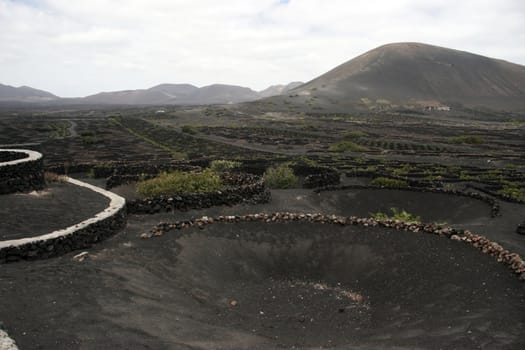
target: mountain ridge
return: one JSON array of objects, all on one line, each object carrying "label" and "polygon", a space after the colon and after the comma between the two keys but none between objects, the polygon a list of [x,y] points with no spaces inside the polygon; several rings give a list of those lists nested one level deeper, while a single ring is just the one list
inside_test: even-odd
[{"label": "mountain ridge", "polygon": [[30,102],[47,101],[59,99],[59,97],[49,92],[42,90],[37,89],[27,86],[14,87],[9,85],[0,84],[0,101],[11,101]]},{"label": "mountain ridge", "polygon": [[290,91],[291,94],[310,96],[315,95],[317,99],[334,101],[346,107],[367,104],[362,101],[391,101],[392,105],[405,104],[423,104],[427,100],[435,104],[450,105],[455,104],[502,108],[525,108],[525,66],[468,52],[420,43],[407,42],[387,44],[364,53],[311,80],[303,85]]},{"label": "mountain ridge", "polygon": [[200,87],[185,83],[178,84],[166,83],[156,85],[146,89],[135,89],[101,92],[83,97],[71,98],[61,98],[45,91],[26,87],[15,88],[7,85],[0,85],[0,101],[23,102],[40,102],[53,101],[58,103],[73,104],[131,105],[175,105],[226,104],[238,103],[251,101],[285,92],[303,83],[294,82],[286,85],[274,85],[264,90],[266,95],[246,87],[218,83]]},{"label": "mountain ridge", "polygon": [[161,84],[145,89],[103,92],[81,98],[62,99],[48,92],[27,87],[16,88],[0,84],[0,101],[12,100],[28,102],[49,101],[68,104],[163,105],[233,104],[253,101],[263,98],[304,107],[330,111],[345,111],[349,109],[373,110],[377,109],[443,107],[478,107],[502,110],[525,110],[525,66],[468,52],[415,42],[403,42],[383,45],[362,54],[305,83],[295,82],[285,85],[274,85],[258,92],[248,88],[234,85],[216,84],[200,87],[189,84]]}]

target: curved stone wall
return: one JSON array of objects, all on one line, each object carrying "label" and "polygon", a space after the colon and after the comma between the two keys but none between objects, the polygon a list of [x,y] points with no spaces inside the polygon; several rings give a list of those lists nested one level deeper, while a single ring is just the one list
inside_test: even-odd
[{"label": "curved stone wall", "polygon": [[467,192],[458,190],[438,188],[408,187],[403,187],[399,188],[365,185],[347,185],[343,186],[327,186],[313,190],[317,193],[325,191],[343,190],[360,189],[370,189],[393,190],[417,192],[423,192],[445,194],[467,197],[482,201],[491,206],[491,217],[495,217],[500,215],[500,205],[494,198],[475,192]]},{"label": "curved stone wall", "polygon": [[45,185],[43,169],[42,154],[35,151],[19,149],[0,149],[0,195],[18,192],[26,192],[43,189]]},{"label": "curved stone wall", "polygon": [[45,258],[61,255],[70,251],[89,247],[94,243],[98,242],[112,235],[126,224],[126,204],[125,199],[113,193],[97,187],[72,178],[66,178],[69,183],[87,188],[99,193],[110,199],[110,205],[103,211],[90,218],[70,227],[39,236],[12,240],[0,241],[0,263]]},{"label": "curved stone wall", "polygon": [[402,222],[394,220],[377,220],[370,218],[345,217],[333,215],[294,213],[278,213],[269,214],[265,213],[243,215],[239,216],[219,216],[214,218],[205,216],[201,218],[192,220],[160,223],[151,229],[149,233],[143,233],[140,238],[147,238],[159,236],[172,230],[193,227],[203,228],[207,225],[215,223],[260,222],[297,222],[297,221],[326,224],[345,225],[379,226],[416,233],[424,233],[436,235],[467,244],[492,257],[509,268],[517,275],[520,280],[525,281],[525,262],[518,254],[510,252],[497,243],[491,241],[485,237],[471,232],[468,230],[456,229],[433,224]]}]

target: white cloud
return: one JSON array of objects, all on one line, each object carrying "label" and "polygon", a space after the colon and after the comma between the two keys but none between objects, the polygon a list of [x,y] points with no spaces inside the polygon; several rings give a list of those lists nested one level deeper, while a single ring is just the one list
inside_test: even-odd
[{"label": "white cloud", "polygon": [[525,64],[525,47],[519,43],[525,42],[525,3],[520,0],[436,0],[432,1],[408,0],[393,1],[383,0],[352,1],[348,0],[292,0],[287,3],[279,0],[196,0],[192,1],[154,0],[99,0],[81,1],[59,0],[0,0],[0,83],[15,85],[28,85],[48,90],[62,96],[81,96],[104,90],[143,88],[165,82],[189,82],[200,86],[217,82],[235,84],[261,89],[272,84],[298,80],[309,80],[341,63],[377,46],[390,42],[417,41],[455,48]]}]

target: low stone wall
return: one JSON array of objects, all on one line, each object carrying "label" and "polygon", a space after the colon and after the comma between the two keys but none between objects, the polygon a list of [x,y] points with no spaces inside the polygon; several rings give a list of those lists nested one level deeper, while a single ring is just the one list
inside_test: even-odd
[{"label": "low stone wall", "polygon": [[3,163],[12,161],[20,159],[26,158],[29,156],[24,152],[14,152],[6,150],[2,151],[0,151],[0,164]]},{"label": "low stone wall", "polygon": [[304,188],[317,188],[331,186],[337,186],[340,182],[340,173],[336,170],[328,169],[324,170],[324,169],[319,172],[320,173],[307,175],[304,180],[303,185]]},{"label": "low stone wall", "polygon": [[368,185],[347,185],[343,186],[329,186],[320,188],[313,191],[317,193],[324,191],[342,190],[357,189],[369,189],[396,190],[405,191],[420,192],[437,193],[461,196],[471,198],[482,201],[486,203],[491,206],[491,217],[495,217],[500,215],[500,207],[499,203],[495,199],[485,195],[479,193],[473,192],[466,192],[458,190],[454,190],[439,188],[425,188],[415,187],[393,188],[374,186]]},{"label": "low stone wall", "polygon": [[231,205],[243,203],[253,204],[269,202],[271,195],[262,178],[258,176],[249,174],[227,174],[222,178],[228,186],[225,190],[205,193],[181,194],[171,196],[167,195],[129,201],[127,205],[128,213],[137,214],[152,214],[162,212],[171,212],[179,210],[199,209],[222,205]]},{"label": "low stone wall", "polygon": [[332,215],[296,213],[261,213],[259,214],[253,214],[237,216],[220,216],[213,218],[205,216],[199,219],[182,221],[178,221],[170,223],[164,222],[159,224],[154,227],[147,233],[143,233],[140,237],[145,239],[162,235],[172,230],[193,227],[204,228],[207,224],[220,223],[253,222],[298,222],[296,221],[327,224],[344,225],[378,226],[417,233],[427,233],[436,235],[467,244],[492,257],[512,270],[517,275],[520,280],[525,281],[525,262],[518,254],[510,252],[497,243],[493,242],[482,236],[471,232],[467,230],[460,230],[433,224],[412,223],[389,220],[380,221],[370,218],[345,217]]},{"label": "low stone wall", "polygon": [[521,204],[525,204],[525,202],[520,200],[504,194],[498,193],[499,188],[495,187],[484,187],[471,184],[467,184],[467,187],[471,188],[490,195],[501,199],[508,202]]},{"label": "low stone wall", "polygon": [[59,174],[67,174],[86,172],[91,172],[94,178],[105,178],[115,176],[151,175],[156,175],[161,172],[179,170],[188,171],[204,167],[209,165],[209,160],[203,159],[195,160],[178,160],[162,162],[160,163],[155,161],[149,162],[100,162],[51,165],[46,167],[46,170],[52,172]]},{"label": "low stone wall", "polygon": [[45,183],[43,170],[42,155],[38,152],[29,150],[15,149],[0,149],[0,195],[18,192],[27,192],[35,190],[40,190],[45,187]]},{"label": "low stone wall", "polygon": [[97,214],[92,218],[85,220],[75,225],[40,236],[4,241],[0,241],[0,263],[11,262],[22,260],[30,260],[58,256],[74,250],[88,248],[94,243],[98,242],[114,234],[126,224],[126,204],[125,199],[115,194],[89,184],[70,178],[66,178],[69,183],[87,188],[99,193],[109,198],[110,202],[109,206],[103,211]]}]

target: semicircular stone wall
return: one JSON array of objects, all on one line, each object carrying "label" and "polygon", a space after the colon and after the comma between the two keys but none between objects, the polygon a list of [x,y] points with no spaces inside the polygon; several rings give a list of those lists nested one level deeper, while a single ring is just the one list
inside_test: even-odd
[{"label": "semicircular stone wall", "polygon": [[18,192],[26,192],[43,189],[45,185],[43,166],[43,158],[41,153],[32,150],[14,149],[0,149],[0,195]]},{"label": "semicircular stone wall", "polygon": [[99,242],[112,235],[125,226],[126,222],[126,203],[125,199],[113,193],[87,183],[67,177],[65,177],[65,181],[75,185],[87,188],[93,191],[97,192],[110,199],[110,204],[106,209],[100,212],[93,217],[72,226],[43,235],[12,240],[0,241],[0,263],[14,262],[20,260],[31,260],[58,256],[74,250],[86,248],[90,247],[94,243]]}]

